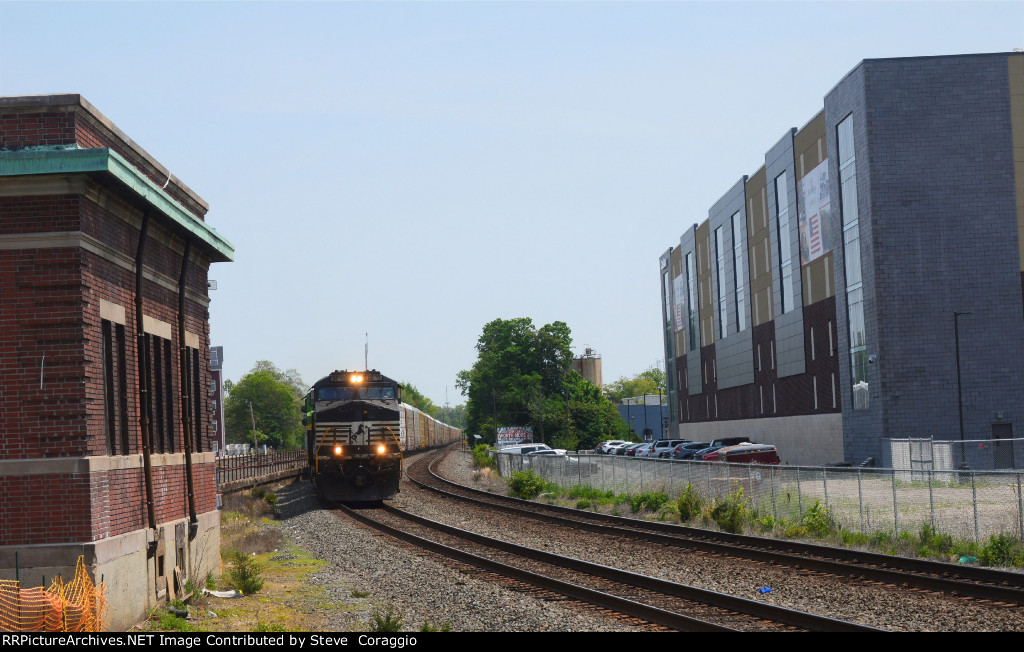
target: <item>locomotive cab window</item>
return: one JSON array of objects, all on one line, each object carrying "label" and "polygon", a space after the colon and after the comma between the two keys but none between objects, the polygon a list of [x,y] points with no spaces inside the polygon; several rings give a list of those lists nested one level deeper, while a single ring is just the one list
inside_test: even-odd
[{"label": "locomotive cab window", "polygon": [[383,399],[390,400],[395,398],[395,387],[365,387],[360,389],[360,397],[364,399],[375,399],[379,400]]},{"label": "locomotive cab window", "polygon": [[355,389],[350,387],[323,387],[318,390],[317,395],[317,400],[350,400],[355,398]]}]

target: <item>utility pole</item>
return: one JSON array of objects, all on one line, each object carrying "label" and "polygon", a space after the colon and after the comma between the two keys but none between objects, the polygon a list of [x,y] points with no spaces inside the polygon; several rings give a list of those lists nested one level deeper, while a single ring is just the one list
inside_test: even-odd
[{"label": "utility pole", "polygon": [[256,429],[254,417],[254,413],[251,401],[248,401],[249,409],[252,422],[252,427],[254,447],[254,453],[256,453],[258,447],[256,433]]}]

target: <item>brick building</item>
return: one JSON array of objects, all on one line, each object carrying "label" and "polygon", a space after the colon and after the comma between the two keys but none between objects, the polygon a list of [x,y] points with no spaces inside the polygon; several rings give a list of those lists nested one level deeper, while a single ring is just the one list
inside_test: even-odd
[{"label": "brick building", "polygon": [[61,572],[67,578],[80,554],[97,580],[106,581],[115,630],[144,619],[149,609],[175,591],[175,566],[185,579],[219,569],[219,516],[215,503],[215,456],[212,452],[207,274],[211,263],[233,260],[233,247],[204,222],[208,205],[79,95],[0,97],[0,577],[14,577],[16,552],[21,579],[30,586]]},{"label": "brick building", "polygon": [[[663,316],[672,434],[701,441],[735,434],[777,445],[784,461],[807,464],[886,458],[887,438],[961,439],[958,404],[964,403],[964,439],[998,439],[1024,435],[1024,53],[1012,53],[864,60],[825,95],[822,110],[800,129],[791,129],[765,153],[764,166],[742,178],[660,259]],[[957,348],[959,344],[962,386],[957,389]],[[1024,450],[1017,450],[1016,466],[1024,465]]]}]

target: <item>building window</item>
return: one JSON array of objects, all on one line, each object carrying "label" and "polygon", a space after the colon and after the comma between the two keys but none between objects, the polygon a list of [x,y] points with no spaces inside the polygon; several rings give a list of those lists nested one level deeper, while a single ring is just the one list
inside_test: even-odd
[{"label": "building window", "polygon": [[697,280],[696,267],[693,252],[686,254],[687,276],[687,282],[688,288],[687,292],[688,328],[689,351],[693,351],[698,347],[697,333],[698,317],[697,302]]},{"label": "building window", "polygon": [[734,293],[735,297],[737,317],[737,325],[736,332],[741,332],[746,328],[745,311],[745,290],[746,272],[744,264],[746,248],[743,233],[743,223],[738,211],[732,215],[732,226]]},{"label": "building window", "polygon": [[839,153],[840,191],[840,210],[843,232],[843,249],[847,299],[853,409],[866,409],[869,405],[869,387],[867,373],[867,343],[864,312],[861,252],[859,241],[859,223],[856,163],[854,144],[852,114],[837,125],[837,137]]},{"label": "building window", "polygon": [[791,247],[790,236],[789,204],[787,184],[787,176],[784,172],[775,179],[775,187],[777,214],[777,228],[780,268],[781,308],[780,315],[794,308],[794,296]]},{"label": "building window", "polygon": [[[187,367],[186,374],[190,389],[190,415],[192,423],[192,440],[194,452],[203,452],[203,441],[202,432],[205,421],[202,410],[203,400],[203,393],[200,391],[202,387],[200,373],[200,358],[198,349],[187,347],[186,352]],[[215,391],[215,383],[211,381],[211,394]]]},{"label": "building window", "polygon": [[727,294],[725,285],[726,267],[726,250],[725,243],[724,226],[721,226],[715,230],[716,262],[716,280],[718,288],[719,338],[724,339],[727,335],[728,318],[727,320],[728,311]]},{"label": "building window", "polygon": [[147,408],[150,426],[150,450],[159,453],[175,453],[175,423],[171,355],[171,342],[156,335],[146,334],[146,353],[148,360],[148,382],[150,399]]},{"label": "building window", "polygon": [[127,380],[127,364],[125,326],[102,319],[101,327],[105,425],[108,455],[125,455],[130,453]]}]

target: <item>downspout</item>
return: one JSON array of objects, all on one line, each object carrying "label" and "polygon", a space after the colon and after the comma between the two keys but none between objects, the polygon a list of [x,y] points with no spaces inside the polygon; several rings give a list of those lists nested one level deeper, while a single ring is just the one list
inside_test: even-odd
[{"label": "downspout", "polygon": [[184,445],[190,525],[190,538],[194,537],[197,531],[196,527],[198,523],[194,495],[194,486],[192,462],[192,445],[193,429],[191,403],[191,385],[188,373],[188,358],[185,337],[186,330],[185,325],[186,273],[192,242],[189,238],[185,243],[178,290],[178,322],[180,354],[181,403],[184,431]]},{"label": "downspout", "polygon": [[[143,215],[135,262],[136,280],[135,297],[137,340],[137,356],[139,379],[140,409],[140,423],[148,519],[150,528],[156,530],[156,520],[154,506],[154,497],[150,451],[150,427],[148,414],[149,402],[148,371],[148,352],[143,323],[143,256],[150,216],[148,208]],[[156,542],[152,541],[149,546],[154,550]]]}]

